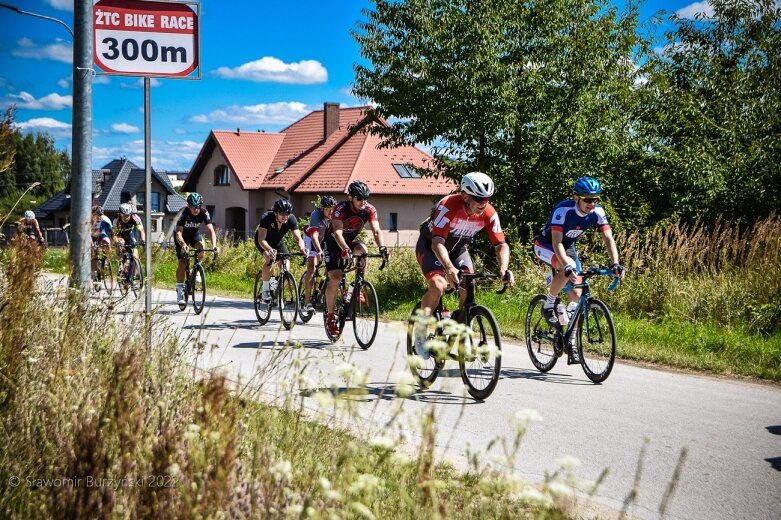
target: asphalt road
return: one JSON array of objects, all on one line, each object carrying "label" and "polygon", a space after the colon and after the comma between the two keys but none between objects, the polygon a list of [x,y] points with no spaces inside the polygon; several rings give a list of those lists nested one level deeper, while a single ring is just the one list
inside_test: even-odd
[{"label": "asphalt road", "polygon": [[[637,498],[627,511],[631,516],[650,519],[660,517],[659,508],[684,450],[685,460],[664,517],[678,519],[781,519],[781,387],[645,368],[620,363],[620,357],[609,379],[601,385],[593,385],[578,366],[566,366],[563,358],[547,375],[535,371],[521,342],[504,340],[501,381],[488,401],[477,403],[465,393],[455,361],[449,364],[431,389],[403,398],[395,395],[396,385],[405,369],[405,326],[381,322],[377,340],[367,352],[355,347],[351,328],[336,345],[326,339],[320,314],[305,325],[298,323],[291,332],[280,330],[278,312],[263,328],[257,324],[250,300],[209,297],[202,316],[177,310],[174,291],[155,291],[153,299],[157,312],[181,330],[180,334],[206,343],[196,363],[203,368],[218,368],[233,378],[260,390],[265,400],[291,394],[309,410],[319,409],[312,396],[320,389],[345,396],[352,414],[338,413],[338,423],[367,434],[405,435],[407,449],[414,450],[419,438],[419,416],[432,409],[437,419],[437,455],[462,468],[467,468],[467,449],[484,452],[492,439],[512,439],[515,429],[510,420],[520,410],[535,409],[543,420],[531,423],[515,458],[502,457],[499,441],[480,461],[512,469],[523,478],[538,483],[557,468],[557,459],[569,455],[582,462],[573,472],[577,479],[596,480],[605,469],[609,472],[597,491],[597,503],[619,511],[637,479]],[[345,377],[344,362],[350,362],[366,373],[367,393],[351,393],[357,383]]]}]

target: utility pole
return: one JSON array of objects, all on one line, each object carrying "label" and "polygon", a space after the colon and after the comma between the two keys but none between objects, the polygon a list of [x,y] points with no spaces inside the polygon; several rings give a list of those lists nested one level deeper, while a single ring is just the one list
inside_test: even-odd
[{"label": "utility pole", "polygon": [[71,223],[72,237],[70,246],[71,272],[71,286],[80,289],[84,292],[90,287],[91,255],[90,233],[91,221],[92,191],[92,115],[93,40],[92,0],[74,0],[74,17],[75,29],[73,53],[73,101],[72,146],[71,207]]}]

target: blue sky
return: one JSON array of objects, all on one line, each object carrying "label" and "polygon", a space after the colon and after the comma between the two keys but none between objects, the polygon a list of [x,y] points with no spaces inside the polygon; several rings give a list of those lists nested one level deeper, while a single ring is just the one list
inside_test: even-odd
[{"label": "blue sky", "polygon": [[[351,96],[351,84],[354,80],[353,63],[360,59],[358,46],[349,33],[362,18],[361,10],[370,7],[370,0],[289,0],[284,2],[249,0],[201,0],[200,21],[201,80],[151,79],[152,166],[157,170],[188,171],[211,129],[232,129],[278,131],[329,101],[352,107],[368,102]],[[3,111],[11,104],[17,105],[16,122],[23,132],[45,131],[55,138],[58,149],[71,150],[72,73],[72,40],[66,29],[55,23],[0,8],[0,99]],[[123,155],[143,167],[144,147],[143,78],[99,75],[93,79],[93,166],[97,168]],[[73,28],[73,0],[3,0],[7,5],[62,20]],[[710,9],[707,2],[650,0],[641,8],[644,19],[663,9],[689,17],[697,11]]]}]

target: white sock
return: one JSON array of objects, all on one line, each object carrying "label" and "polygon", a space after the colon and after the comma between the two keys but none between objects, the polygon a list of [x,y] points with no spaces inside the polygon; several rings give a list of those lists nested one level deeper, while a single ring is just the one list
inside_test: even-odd
[{"label": "white sock", "polygon": [[270,281],[264,281],[262,286],[262,290],[267,292],[268,290],[269,292],[270,285]]},{"label": "white sock", "polygon": [[556,297],[556,296],[549,293],[548,293],[546,297],[546,301],[543,306],[545,308],[551,308],[555,305]]}]

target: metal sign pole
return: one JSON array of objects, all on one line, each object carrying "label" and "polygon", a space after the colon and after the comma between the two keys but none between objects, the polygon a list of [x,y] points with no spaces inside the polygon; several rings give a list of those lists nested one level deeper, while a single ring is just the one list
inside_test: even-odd
[{"label": "metal sign pole", "polygon": [[145,293],[145,315],[147,339],[147,354],[151,354],[152,338],[151,316],[152,300],[152,285],[153,277],[151,257],[152,249],[151,231],[152,227],[152,198],[151,175],[151,100],[150,77],[144,77],[144,120],[145,134],[144,145],[145,167],[145,221],[144,225],[146,232],[147,244],[145,250],[145,270],[146,274]]}]

